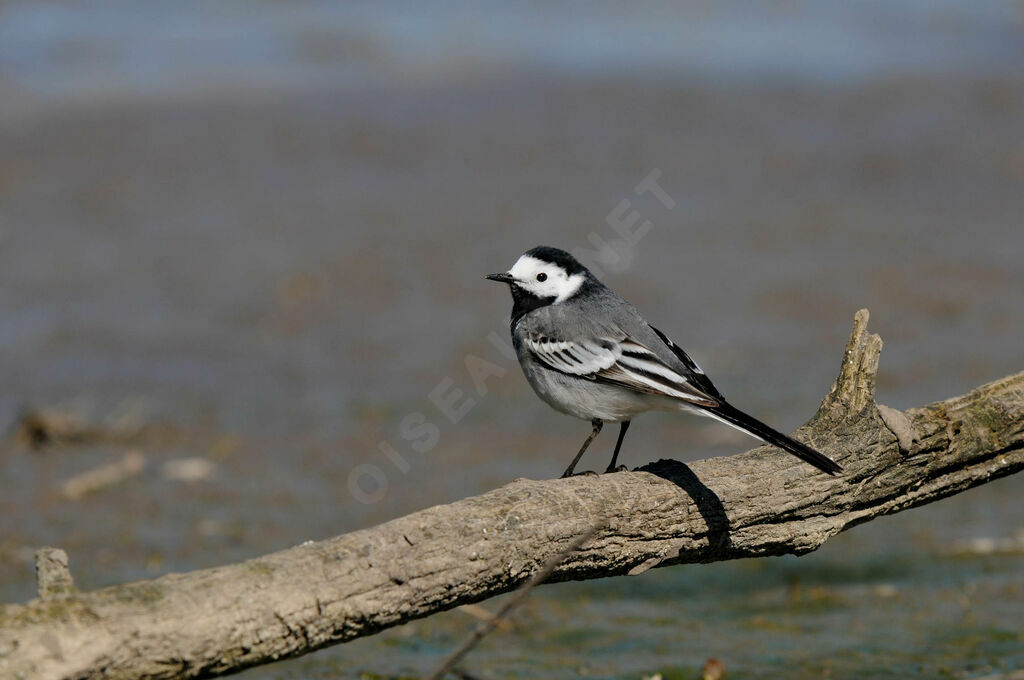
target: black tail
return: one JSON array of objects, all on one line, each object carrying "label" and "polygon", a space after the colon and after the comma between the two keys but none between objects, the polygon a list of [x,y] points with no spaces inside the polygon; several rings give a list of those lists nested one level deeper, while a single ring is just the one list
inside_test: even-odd
[{"label": "black tail", "polygon": [[843,470],[836,462],[805,444],[779,432],[762,422],[728,404],[723,402],[718,407],[702,408],[706,413],[729,423],[759,439],[778,447],[792,454],[822,471],[834,475]]}]

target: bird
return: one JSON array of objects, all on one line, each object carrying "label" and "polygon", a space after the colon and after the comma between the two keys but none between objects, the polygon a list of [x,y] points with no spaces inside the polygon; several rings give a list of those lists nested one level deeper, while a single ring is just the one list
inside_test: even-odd
[{"label": "bird", "polygon": [[567,251],[548,246],[538,246],[523,253],[508,271],[488,275],[484,278],[509,285],[513,302],[510,324],[513,345],[525,377],[538,396],[556,410],[591,422],[593,429],[561,477],[572,477],[576,465],[607,421],[621,424],[608,473],[626,469],[616,466],[623,440],[634,416],[651,410],[688,412],[715,419],[789,453],[831,476],[843,471],[839,463],[731,405],[692,358],[660,330],[649,323],[636,308],[599,281],[595,275]]}]

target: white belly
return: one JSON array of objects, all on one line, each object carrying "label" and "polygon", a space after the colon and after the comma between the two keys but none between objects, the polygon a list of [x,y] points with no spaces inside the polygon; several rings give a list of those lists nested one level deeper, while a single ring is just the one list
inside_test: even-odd
[{"label": "white belly", "polygon": [[680,402],[668,398],[648,395],[618,387],[581,378],[572,378],[526,359],[521,364],[528,381],[539,397],[558,411],[586,420],[598,419],[613,422],[625,421],[640,413],[651,410],[680,410]]}]

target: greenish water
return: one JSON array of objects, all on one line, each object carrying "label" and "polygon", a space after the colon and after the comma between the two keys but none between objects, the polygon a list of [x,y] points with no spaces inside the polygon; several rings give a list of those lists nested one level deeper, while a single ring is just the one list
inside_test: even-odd
[{"label": "greenish water", "polygon": [[[40,544],[64,547],[83,588],[221,564],[364,527],[524,477],[554,477],[589,429],[544,407],[489,335],[506,336],[507,295],[481,279],[538,243],[585,249],[617,237],[606,218],[625,199],[653,228],[603,278],[694,355],[733,402],[786,430],[808,419],[835,377],[855,309],[868,306],[883,341],[878,400],[901,409],[949,397],[1024,368],[1024,228],[1024,58],[1016,3],[779,4],[753,13],[734,3],[639,14],[619,7],[585,15],[518,5],[497,34],[455,4],[413,14],[310,2],[206,17],[191,4],[134,9],[110,2],[93,14],[65,4],[12,2],[0,11],[0,424],[14,423],[23,404],[53,408],[109,424],[120,411],[165,428],[137,439],[30,450],[9,438],[0,443],[0,600],[21,602],[33,596],[32,553]],[[1022,479],[1011,478],[841,534],[810,556],[657,569],[637,577],[540,587],[509,628],[492,634],[463,666],[481,678],[695,678],[708,657],[719,658],[732,678],[978,678],[1023,667],[1024,573]],[[303,658],[245,672],[246,679],[418,676],[428,671],[469,633],[477,619],[455,610]],[[743,451],[750,441],[712,422],[663,414],[636,419],[622,456],[630,468],[664,456],[688,460]],[[471,395],[470,354],[504,369],[456,425],[428,397],[444,380]],[[67,479],[120,458],[132,446],[146,457],[141,474],[76,500],[60,492]],[[437,446],[423,454],[401,438],[401,422],[414,412],[438,426]],[[378,467],[387,485],[371,504],[351,492],[352,471],[361,463]],[[671,210],[633,190],[654,168],[676,205]],[[580,467],[601,467],[614,442],[600,438]],[[198,479],[188,479],[180,459],[206,460]],[[409,467],[398,467],[379,447],[392,445]]]}]

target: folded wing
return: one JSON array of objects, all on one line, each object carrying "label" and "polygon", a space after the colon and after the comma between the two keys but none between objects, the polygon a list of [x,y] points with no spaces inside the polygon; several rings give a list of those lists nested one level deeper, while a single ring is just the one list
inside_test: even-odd
[{"label": "folded wing", "polygon": [[671,367],[646,346],[628,337],[604,337],[586,341],[569,341],[535,333],[525,338],[525,343],[537,359],[549,367],[563,373],[626,388],[637,392],[679,399],[699,406],[714,407],[720,403],[717,398],[697,387],[690,378]]}]

